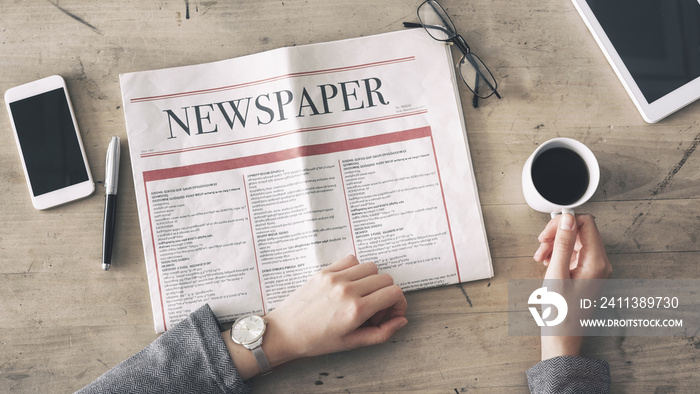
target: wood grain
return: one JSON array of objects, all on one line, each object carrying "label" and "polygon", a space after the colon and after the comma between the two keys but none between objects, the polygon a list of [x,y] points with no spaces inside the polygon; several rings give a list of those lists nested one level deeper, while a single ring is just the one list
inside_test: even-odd
[{"label": "wood grain", "polygon": [[[580,209],[595,214],[617,278],[700,278],[700,170],[700,102],[691,105],[657,124],[645,124],[570,2],[549,0],[442,1],[461,34],[495,74],[503,100],[482,100],[478,109],[471,108],[471,95],[463,85],[460,89],[470,146],[496,276],[490,280],[409,293],[409,324],[385,345],[295,362],[253,381],[257,392],[359,392],[492,393],[528,391],[524,371],[539,361],[539,338],[507,336],[507,279],[543,277],[544,268],[530,259],[537,245],[536,238],[548,219],[526,207],[519,187],[524,159],[542,142],[561,135],[585,142],[598,157],[602,171],[601,183],[592,201]],[[399,30],[403,21],[415,21],[419,1],[317,0],[235,1],[41,1],[0,2],[0,90],[56,73],[66,77],[98,192],[88,199],[41,213],[32,208],[5,110],[0,111],[0,392],[73,392],[155,339],[131,176],[121,177],[114,265],[108,274],[100,270],[104,160],[108,139],[114,134],[126,139],[119,84],[119,73],[216,61],[286,46],[308,44]],[[614,392],[698,392],[699,335],[686,338],[603,337],[586,339],[584,353],[610,361]],[[131,174],[128,155],[123,155],[121,174]]]}]

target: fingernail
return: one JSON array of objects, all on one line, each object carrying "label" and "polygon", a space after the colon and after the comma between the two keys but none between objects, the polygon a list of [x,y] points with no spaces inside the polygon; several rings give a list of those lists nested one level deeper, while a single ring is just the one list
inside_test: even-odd
[{"label": "fingernail", "polygon": [[560,224],[560,229],[569,231],[574,229],[575,224],[575,219],[573,215],[569,214],[563,214],[561,215]]}]

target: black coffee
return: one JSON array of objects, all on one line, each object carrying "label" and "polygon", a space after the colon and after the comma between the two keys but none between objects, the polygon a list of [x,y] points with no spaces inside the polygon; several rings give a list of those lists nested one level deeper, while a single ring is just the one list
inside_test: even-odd
[{"label": "black coffee", "polygon": [[589,182],[589,173],[585,161],[575,152],[566,148],[551,148],[539,154],[535,159],[532,166],[531,173],[534,185],[538,192],[547,200],[557,205],[569,205],[580,199],[586,192]]}]

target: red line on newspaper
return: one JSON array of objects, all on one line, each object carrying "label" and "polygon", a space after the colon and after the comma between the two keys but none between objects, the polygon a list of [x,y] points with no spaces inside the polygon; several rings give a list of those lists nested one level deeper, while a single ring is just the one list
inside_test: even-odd
[{"label": "red line on newspaper", "polygon": [[[154,260],[156,271],[156,278],[159,285],[158,287],[160,300],[161,310],[163,321],[163,327],[167,332],[167,325],[165,315],[163,300],[162,289],[160,285],[161,283],[159,275],[158,264],[155,244],[155,240],[153,231],[151,231],[151,236],[153,248]],[[146,196],[148,197],[147,184],[144,178],[144,188]],[[149,201],[146,197],[147,212],[151,213]],[[153,228],[151,215],[149,213],[149,225],[151,229]]]},{"label": "red line on newspaper", "polygon": [[352,126],[388,120],[396,119],[404,117],[413,116],[427,113],[427,110],[420,110],[410,112],[361,120],[313,127],[301,128],[264,136],[232,141],[186,148],[155,152],[144,153],[140,155],[143,158],[161,156],[201,150],[229,146],[275,138],[297,133],[326,130],[343,127]]},{"label": "red line on newspaper", "polygon": [[309,145],[263,154],[192,165],[147,171],[143,173],[144,182],[182,177],[229,170],[258,165],[267,164],[307,156],[312,156],[363,148],[425,137],[431,136],[430,127],[425,127],[348,140],[313,145]]},{"label": "red line on newspaper", "polygon": [[458,283],[461,283],[461,276],[459,270],[459,266],[456,254],[456,249],[454,243],[453,236],[450,223],[449,216],[446,204],[444,190],[440,173],[434,141],[431,134],[430,138],[433,150],[435,161],[436,169],[440,186],[447,224],[450,237],[455,264],[456,271],[458,279]]},{"label": "red line on newspaper", "polygon": [[338,167],[341,179],[341,183],[343,187],[344,197],[346,208],[351,237],[355,256],[357,256],[357,251],[354,238],[352,227],[351,219],[349,209],[349,205],[347,199],[347,194],[345,186],[344,179],[342,172],[342,168],[340,160],[338,160]]},{"label": "red line on newspaper", "polygon": [[351,66],[300,72],[290,73],[264,79],[237,84],[207,89],[196,90],[183,92],[160,95],[135,98],[130,99],[130,103],[136,103],[191,96],[203,94],[214,93],[248,87],[290,78],[301,77],[347,71],[362,69],[393,64],[415,60],[414,56],[401,58],[362,64]]},{"label": "red line on newspaper", "polygon": [[253,235],[254,233],[252,224],[252,220],[250,220],[252,217],[250,210],[250,206],[247,191],[247,186],[245,181],[245,177],[246,176],[242,175],[243,179],[244,190],[246,198],[246,204],[249,216],[249,220],[250,225],[251,229],[251,235],[254,252],[255,260],[256,267],[258,275],[259,286],[261,298],[261,302],[263,311],[263,315],[266,315],[266,311],[264,298],[262,289],[261,278],[261,274],[258,260],[256,247],[255,240]]}]

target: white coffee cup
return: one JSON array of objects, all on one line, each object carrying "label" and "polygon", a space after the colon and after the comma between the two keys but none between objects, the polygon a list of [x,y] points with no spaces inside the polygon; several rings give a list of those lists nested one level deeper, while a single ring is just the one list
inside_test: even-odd
[{"label": "white coffee cup", "polygon": [[[590,199],[595,192],[599,183],[600,177],[600,171],[598,163],[594,155],[589,148],[580,142],[569,138],[555,138],[542,143],[528,158],[523,168],[522,177],[522,183],[523,193],[527,203],[531,208],[539,212],[550,213],[552,218],[562,213],[567,213],[574,214],[574,208],[578,207]],[[563,205],[555,203],[544,197],[536,187],[533,181],[532,169],[536,159],[545,152],[554,148],[564,148],[573,151],[582,159],[586,166],[588,171],[588,184],[584,192],[576,201]]]}]

